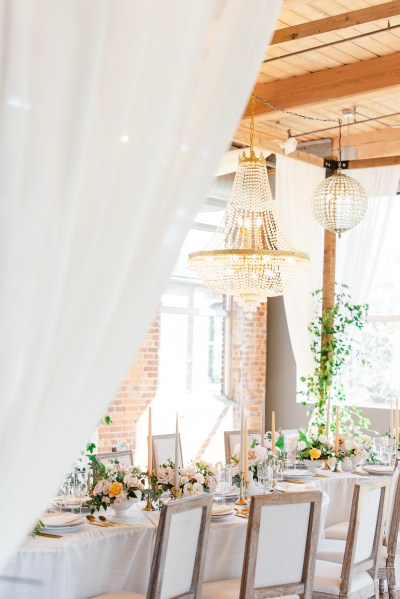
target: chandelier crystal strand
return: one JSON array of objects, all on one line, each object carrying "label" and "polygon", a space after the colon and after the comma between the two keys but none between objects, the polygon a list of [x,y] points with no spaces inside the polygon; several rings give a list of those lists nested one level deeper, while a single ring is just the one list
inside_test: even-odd
[{"label": "chandelier crystal strand", "polygon": [[189,254],[189,267],[195,271],[206,286],[218,293],[232,295],[245,312],[255,312],[260,305],[270,297],[281,295],[293,286],[298,276],[309,264],[309,259],[307,254],[294,250],[278,222],[267,173],[265,159],[261,151],[259,158],[255,154],[253,145],[254,131],[254,94],[251,100],[250,147],[248,156],[245,151],[240,155],[239,164],[222,222],[209,243],[203,251],[196,252]]}]

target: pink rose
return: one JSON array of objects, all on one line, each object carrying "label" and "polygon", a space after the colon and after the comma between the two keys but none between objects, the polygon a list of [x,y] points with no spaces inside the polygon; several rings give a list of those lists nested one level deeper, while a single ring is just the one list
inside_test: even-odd
[{"label": "pink rose", "polygon": [[110,487],[110,483],[106,480],[100,480],[96,485],[93,491],[93,495],[102,495],[100,494],[107,495]]}]

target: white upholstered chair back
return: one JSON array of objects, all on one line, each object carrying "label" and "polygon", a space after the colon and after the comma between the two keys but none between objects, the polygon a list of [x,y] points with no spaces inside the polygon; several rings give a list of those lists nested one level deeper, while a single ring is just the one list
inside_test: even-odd
[{"label": "white upholstered chair back", "polygon": [[212,496],[205,494],[171,502],[163,506],[160,517],[147,595],[147,599],[173,599],[177,597],[191,599],[196,599],[200,594],[205,561],[205,552],[207,544],[211,514]]},{"label": "white upholstered chair back", "polygon": [[[156,468],[165,462],[170,458],[174,463],[175,459],[175,434],[166,434],[164,435],[153,435],[152,439],[153,451],[153,467]],[[178,456],[179,460],[178,467],[183,467],[183,459],[180,434],[178,436],[179,443],[178,452]]]},{"label": "white upholstered chair back", "polygon": [[386,478],[379,478],[374,481],[355,485],[354,489],[352,506],[341,574],[341,594],[347,596],[353,574],[368,571],[375,580],[377,572],[377,556],[382,537],[383,516],[387,501],[388,489],[390,481]]},{"label": "white upholstered chair back", "polygon": [[[241,435],[240,431],[224,431],[225,456],[227,463],[230,456],[232,456],[234,452],[236,446],[240,446]],[[249,441],[255,438],[257,442],[261,442],[261,435],[260,430],[249,430],[248,433],[249,437]]]},{"label": "white upholstered chair back", "polygon": [[315,555],[317,546],[322,494],[318,491],[311,492],[263,495],[252,497],[241,586],[240,599],[252,599],[256,589],[259,594],[262,588],[266,593],[268,587],[275,587],[276,595],[304,594],[306,598],[311,597],[315,563]]}]

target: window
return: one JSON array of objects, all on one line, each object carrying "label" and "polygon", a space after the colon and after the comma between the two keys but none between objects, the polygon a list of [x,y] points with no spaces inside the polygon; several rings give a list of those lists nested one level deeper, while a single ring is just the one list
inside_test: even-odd
[{"label": "window", "polygon": [[368,323],[360,334],[360,341],[365,359],[369,362],[369,366],[361,366],[358,360],[352,359],[353,366],[345,382],[348,401],[356,405],[375,407],[388,407],[395,396],[400,394],[400,249],[398,237],[398,222],[400,222],[400,197],[394,203],[390,219],[370,295]]}]

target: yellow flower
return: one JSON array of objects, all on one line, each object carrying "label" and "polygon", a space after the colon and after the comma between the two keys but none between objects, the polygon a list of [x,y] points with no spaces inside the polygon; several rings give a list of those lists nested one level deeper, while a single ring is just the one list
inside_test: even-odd
[{"label": "yellow flower", "polygon": [[109,490],[109,494],[112,495],[116,496],[120,494],[122,492],[123,488],[123,487],[122,483],[117,482],[113,482],[115,483],[112,483]]},{"label": "yellow flower", "polygon": [[321,451],[320,450],[316,448],[312,448],[310,451],[310,458],[313,459],[318,459],[320,457],[321,453]]}]

